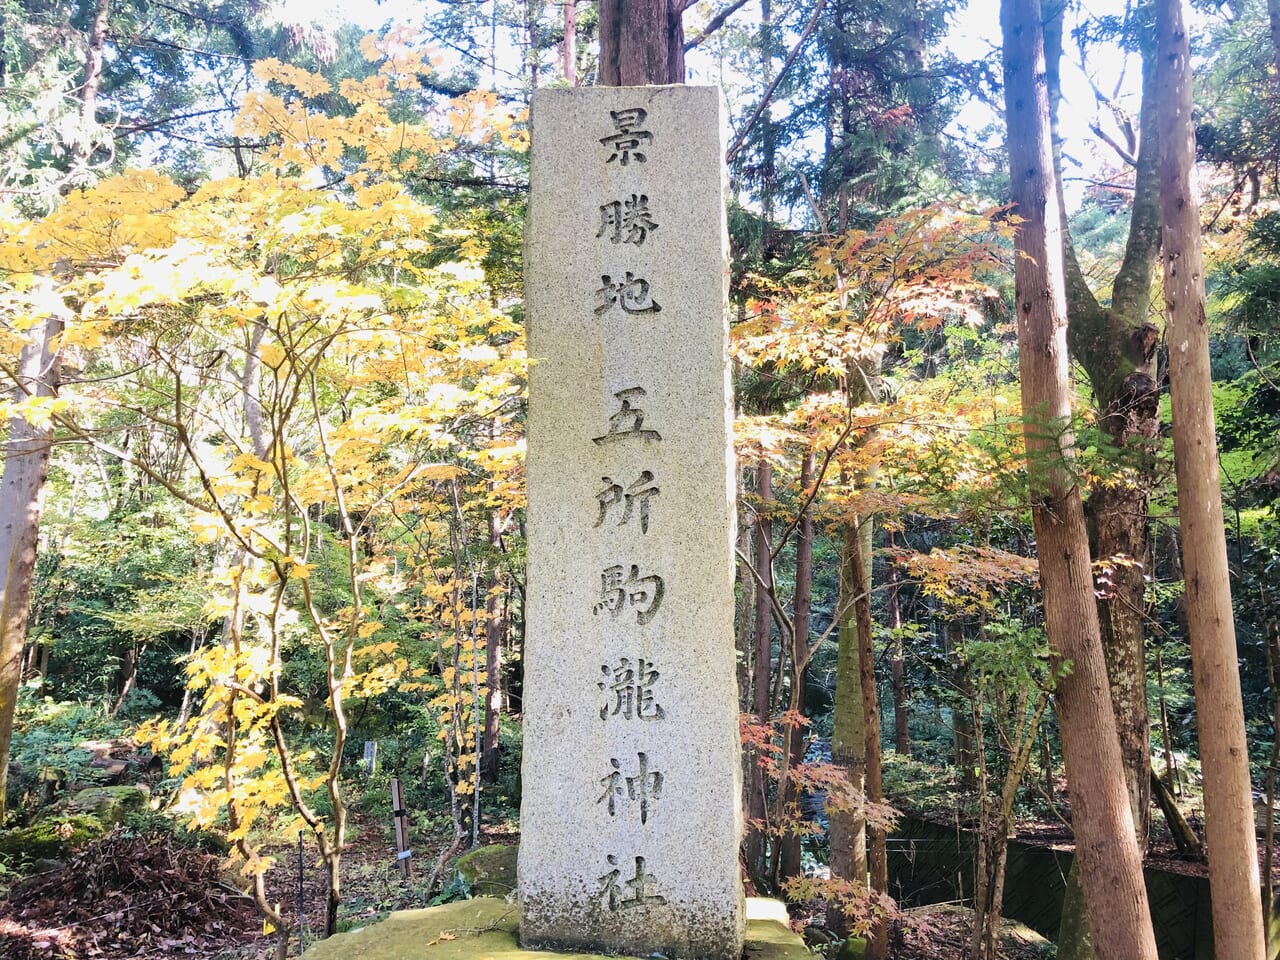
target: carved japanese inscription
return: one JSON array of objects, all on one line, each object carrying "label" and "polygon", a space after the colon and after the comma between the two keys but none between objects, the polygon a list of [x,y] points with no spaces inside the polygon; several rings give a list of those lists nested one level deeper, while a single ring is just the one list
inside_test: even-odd
[{"label": "carved japanese inscription", "polygon": [[643,470],[637,479],[625,488],[610,477],[603,477],[602,482],[606,485],[596,496],[599,506],[599,512],[594,526],[600,527],[612,512],[614,507],[621,506],[620,516],[617,521],[617,526],[624,526],[634,517],[638,517],[641,533],[648,533],[650,513],[650,500],[659,494],[660,490],[654,481],[654,476],[650,470]]},{"label": "carved japanese inscription", "polygon": [[604,314],[616,306],[627,315],[657,313],[661,311],[661,306],[653,300],[650,291],[650,284],[646,279],[635,277],[631,271],[626,271],[622,277],[617,279],[609,275],[601,275],[601,286],[596,292],[600,300],[594,311],[598,315]]},{"label": "carved japanese inscription", "polygon": [[535,94],[530,212],[525,257],[531,368],[528,446],[529,534],[524,779],[519,885],[523,945],[690,960],[739,960],[745,924],[738,861],[740,775],[733,638],[733,477],[727,359],[727,277],[720,104],[714,88],[678,87],[548,89]]},{"label": "carved japanese inscription", "polygon": [[607,719],[612,716],[627,720],[663,720],[666,715],[661,705],[656,702],[653,688],[660,675],[652,663],[641,659],[633,660],[623,656],[615,666],[602,665],[601,672],[605,678],[596,684],[606,695],[606,701],[599,711],[601,719]]},{"label": "carved japanese inscription", "polygon": [[619,391],[613,395],[621,407],[608,418],[608,431],[604,435],[592,438],[597,445],[633,437],[650,440],[661,440],[661,433],[652,429],[642,429],[646,415],[637,402],[646,396],[646,391],[641,387],[636,386]]},{"label": "carved japanese inscription", "polygon": [[649,199],[647,195],[634,193],[624,200],[612,200],[600,206],[600,225],[595,237],[607,237],[612,244],[629,243],[639,246],[643,244],[651,231],[658,229],[658,225],[652,218],[649,208]]},{"label": "carved japanese inscription", "polygon": [[641,824],[647,823],[650,803],[659,800],[662,794],[663,776],[661,772],[649,769],[649,759],[645,753],[638,753],[637,772],[634,776],[625,776],[619,759],[611,758],[612,771],[600,780],[605,790],[596,803],[605,803],[610,816],[615,815],[622,806],[624,800],[636,802]]},{"label": "carved japanese inscription", "polygon": [[606,162],[616,161],[623,167],[633,162],[644,163],[647,159],[646,154],[640,151],[640,147],[653,141],[653,134],[641,128],[647,117],[647,111],[639,107],[630,107],[625,109],[608,111],[616,132],[599,139],[600,143],[610,149]]}]

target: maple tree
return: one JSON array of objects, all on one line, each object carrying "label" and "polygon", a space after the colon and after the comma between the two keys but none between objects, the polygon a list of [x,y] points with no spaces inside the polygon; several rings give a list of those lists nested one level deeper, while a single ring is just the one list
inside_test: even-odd
[{"label": "maple tree", "polygon": [[[9,405],[11,415],[50,424],[68,437],[97,446],[145,473],[186,509],[198,541],[214,549],[204,615],[223,622],[221,638],[192,655],[185,672],[205,705],[184,723],[159,722],[144,733],[185,779],[180,805],[197,825],[211,825],[222,813],[264,913],[285,933],[286,920],[266,898],[256,831],[282,805],[291,806],[313,836],[329,871],[329,933],[336,928],[346,819],[341,780],[349,705],[409,678],[412,669],[396,642],[378,636],[392,623],[430,625],[442,654],[436,699],[458,793],[474,791],[477,743],[468,720],[488,690],[481,658],[484,616],[457,542],[469,513],[510,505],[520,448],[509,427],[517,419],[524,361],[518,326],[492,303],[476,245],[461,259],[437,262],[431,236],[447,230],[433,210],[407,195],[397,177],[460,138],[501,138],[511,126],[489,123],[491,100],[471,95],[424,123],[395,122],[387,111],[389,96],[411,79],[425,57],[395,37],[366,51],[381,67],[371,79],[342,86],[352,112],[328,117],[303,103],[329,87],[324,78],[278,62],[260,63],[259,74],[283,90],[251,97],[240,120],[245,130],[273,140],[253,177],[211,182],[192,195],[155,172],[126,173],[71,197],[48,219],[6,225],[8,350],[17,353],[23,330],[52,308],[66,320],[60,355],[93,373],[55,398],[36,396]],[[326,761],[296,753],[282,719],[303,705],[282,680],[285,656],[300,644],[321,649],[333,732]],[[140,454],[116,447],[96,429],[107,411],[132,418],[176,444],[186,468],[180,476],[162,474]],[[70,256],[87,266],[57,285],[38,279],[43,264]],[[344,192],[316,190],[310,170],[347,166]],[[317,568],[340,573],[345,587],[312,583]],[[327,793],[326,815],[313,798],[319,786]]]},{"label": "maple tree", "polygon": [[[913,400],[889,403],[871,383],[892,343],[910,328],[981,320],[983,300],[993,293],[985,275],[999,269],[999,231],[988,214],[975,215],[937,205],[886,218],[872,230],[855,230],[818,244],[811,263],[781,282],[755,276],[750,282],[767,296],[747,303],[750,318],[734,327],[738,355],[774,379],[803,384],[810,394],[791,413],[742,421],[736,438],[743,456],[764,449],[780,460],[788,449],[801,452],[796,509],[783,517],[779,535],[760,538],[754,566],[740,550],[758,595],[757,633],[768,638],[767,614],[776,622],[781,638],[779,671],[788,670],[789,692],[777,708],[793,719],[779,723],[778,755],[767,763],[776,804],[769,827],[780,834],[773,850],[776,878],[794,883],[797,874],[780,870],[789,832],[793,844],[797,788],[790,774],[804,754],[798,732],[807,665],[830,635],[838,636],[837,699],[832,754],[836,769],[873,809],[881,802],[878,754],[862,757],[863,748],[878,747],[878,719],[871,668],[869,587],[858,524],[870,533],[870,516],[918,501],[906,489],[889,493],[868,483],[890,450],[902,456],[893,479],[909,489],[911,467],[923,448],[943,444],[944,422],[955,428],[954,410],[929,409]],[[844,529],[847,558],[839,610],[823,635],[811,639],[804,600],[804,544],[812,540],[810,507],[817,504],[823,521]],[[838,900],[863,887],[857,855],[867,818],[858,806],[836,805],[831,810],[833,876],[854,887],[833,891]],[[779,597],[774,563],[793,537],[797,538],[795,613],[789,617]],[[887,891],[882,853],[871,885],[881,900]],[[870,825],[883,850],[883,823]],[[768,645],[755,654],[767,663]]]}]

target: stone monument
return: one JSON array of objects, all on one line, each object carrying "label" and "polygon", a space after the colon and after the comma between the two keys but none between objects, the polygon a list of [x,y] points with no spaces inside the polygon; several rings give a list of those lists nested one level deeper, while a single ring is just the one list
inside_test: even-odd
[{"label": "stone monument", "polygon": [[717,87],[670,86],[543,89],[534,94],[531,196],[524,262],[531,370],[527,461],[529,504],[523,779],[518,883],[522,946],[710,960],[739,960],[745,927],[739,860],[741,776],[733,634],[734,477],[727,339],[727,249],[721,99]]}]

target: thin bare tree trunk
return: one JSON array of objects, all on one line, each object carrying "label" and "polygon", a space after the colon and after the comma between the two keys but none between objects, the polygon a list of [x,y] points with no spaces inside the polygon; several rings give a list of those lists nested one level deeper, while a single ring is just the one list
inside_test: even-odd
[{"label": "thin bare tree trunk", "polygon": [[[812,606],[814,528],[811,502],[805,509],[797,527],[791,672],[790,711],[803,714],[807,674],[805,667],[808,656]],[[787,725],[784,729],[784,754],[787,763],[785,786],[782,792],[782,803],[787,815],[798,819],[800,798],[793,771],[803,761],[807,740],[804,729]],[[801,833],[797,830],[784,830],[779,839],[778,882],[801,876]],[[809,448],[803,453],[800,477],[800,497],[805,498],[815,481],[815,457],[813,449]]]},{"label": "thin bare tree trunk", "polygon": [[1280,678],[1280,624],[1275,617],[1269,617],[1266,625],[1267,635],[1265,641],[1267,657],[1268,678],[1272,693],[1272,710],[1273,740],[1266,774],[1264,791],[1266,807],[1266,818],[1264,834],[1264,849],[1262,898],[1266,935],[1268,960],[1272,960],[1280,954],[1280,904],[1273,895],[1272,876],[1275,854],[1275,827],[1276,777],[1280,767],[1280,690],[1276,687]]},{"label": "thin bare tree trunk", "polygon": [[[770,682],[772,677],[772,623],[771,592],[773,584],[771,555],[772,545],[772,465],[763,458],[756,469],[757,519],[755,537],[756,598],[752,698],[752,709],[756,722],[767,725],[771,718]],[[767,801],[764,772],[755,751],[744,751],[748,765],[747,775],[749,786],[747,801],[747,817],[752,823],[746,834],[746,854],[749,873],[754,877],[765,877]]]},{"label": "thin bare tree trunk", "polygon": [[1157,3],[1158,65],[1162,95],[1159,112],[1161,195],[1164,223],[1163,244],[1175,464],[1201,762],[1206,787],[1204,799],[1215,951],[1234,960],[1264,960],[1265,946],[1254,820],[1221,497],[1204,295],[1198,192],[1195,184],[1190,53],[1181,0],[1161,0]]},{"label": "thin bare tree trunk", "polygon": [[1071,400],[1066,339],[1066,306],[1061,229],[1049,126],[1049,106],[1040,0],[1002,0],[1003,62],[1012,194],[1019,223],[1015,238],[1015,299],[1028,471],[1048,639],[1055,663],[1070,662],[1070,671],[1057,685],[1057,706],[1072,802],[1077,859],[1096,952],[1100,960],[1156,960],[1156,950],[1115,722],[1108,691],[1083,507],[1073,467],[1074,440],[1070,430]]},{"label": "thin bare tree trunk", "polygon": [[[483,726],[480,773],[484,782],[491,784],[497,780],[499,753],[499,724],[503,702],[501,673],[502,665],[502,652],[506,630],[506,621],[503,597],[499,589],[504,581],[501,569],[495,569],[486,601],[485,638],[485,669],[487,693],[484,699]],[[501,535],[496,512],[491,512],[488,519],[488,533],[489,543],[496,556],[502,549]]]},{"label": "thin bare tree trunk", "polygon": [[[852,552],[853,575],[856,591],[854,602],[865,740],[865,796],[869,804],[882,804],[884,800],[882,777],[878,695],[875,675],[870,595],[871,577],[870,550],[866,548],[872,522],[869,518],[862,521],[867,530],[860,539],[859,549]],[[867,826],[867,841],[869,881],[872,892],[887,896],[888,891],[886,830],[881,826]],[[866,955],[867,960],[884,960],[887,954],[887,923],[881,918],[875,921],[869,933]]]},{"label": "thin bare tree trunk", "polygon": [[1267,0],[1267,5],[1269,21],[1269,28],[1273,51],[1273,58],[1277,73],[1277,78],[1280,79],[1280,0]]},{"label": "thin bare tree trunk", "polygon": [[[836,684],[831,747],[833,765],[845,774],[852,788],[861,795],[865,785],[867,740],[858,647],[858,634],[854,605],[859,589],[853,557],[862,548],[857,520],[850,520],[844,527],[842,552]],[[866,817],[860,810],[841,807],[830,811],[830,868],[832,877],[863,884],[867,881]],[[850,919],[835,904],[828,907],[827,927],[841,937],[850,933]]]},{"label": "thin bare tree trunk", "polygon": [[909,723],[908,695],[905,678],[904,650],[901,633],[902,623],[900,590],[901,576],[896,565],[891,565],[888,576],[889,582],[889,593],[888,597],[890,628],[894,631],[890,653],[890,664],[894,713],[894,751],[903,756],[910,756],[911,751]]},{"label": "thin bare tree trunk", "polygon": [[[968,710],[952,709],[953,755],[954,762],[960,773],[962,786],[973,790],[977,785],[974,739],[975,730],[971,714]],[[942,624],[946,656],[953,669],[952,682],[955,689],[961,696],[970,697],[975,695],[967,666],[958,655],[963,639],[963,628],[959,621],[950,618]]]},{"label": "thin bare tree trunk", "polygon": [[576,27],[576,0],[564,0],[564,38],[562,56],[564,78],[568,86],[572,87],[577,85],[576,65],[576,50],[577,46]]}]

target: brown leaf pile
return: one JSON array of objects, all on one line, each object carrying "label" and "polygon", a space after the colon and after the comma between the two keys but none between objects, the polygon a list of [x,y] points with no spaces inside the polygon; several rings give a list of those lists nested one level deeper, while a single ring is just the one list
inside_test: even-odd
[{"label": "brown leaf pile", "polygon": [[222,945],[253,924],[254,910],[251,902],[223,881],[219,858],[179,847],[162,835],[137,836],[118,829],[71,857],[63,867],[28,879],[14,886],[0,905],[0,956],[8,960],[77,960],[83,958],[208,956],[213,945]]}]

